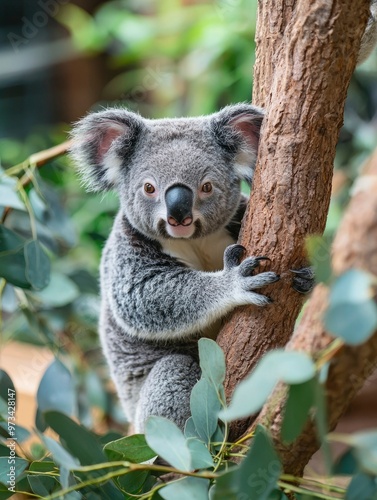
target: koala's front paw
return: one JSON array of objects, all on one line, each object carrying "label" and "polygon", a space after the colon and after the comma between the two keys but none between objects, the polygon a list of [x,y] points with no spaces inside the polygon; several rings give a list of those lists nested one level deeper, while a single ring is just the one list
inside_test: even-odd
[{"label": "koala's front paw", "polygon": [[312,267],[306,267],[296,270],[289,270],[296,275],[293,278],[292,286],[294,290],[300,293],[305,294],[311,292],[315,285],[315,275],[314,271]]},{"label": "koala's front paw", "polygon": [[245,255],[246,249],[240,245],[231,245],[225,250],[224,257],[224,269],[231,274],[237,301],[241,304],[246,304],[265,305],[272,302],[271,298],[252,292],[254,290],[275,282],[279,280],[280,276],[273,272],[264,272],[257,274],[254,273],[255,269],[259,266],[261,261],[266,260],[271,260],[267,257],[248,257],[242,261],[242,257]]}]

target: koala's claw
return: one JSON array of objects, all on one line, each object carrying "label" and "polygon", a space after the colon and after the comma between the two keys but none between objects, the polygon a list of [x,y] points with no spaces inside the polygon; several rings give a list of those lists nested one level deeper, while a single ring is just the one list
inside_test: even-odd
[{"label": "koala's claw", "polygon": [[241,245],[237,244],[236,244],[228,246],[225,250],[224,257],[224,264],[226,268],[230,269],[239,265],[242,259],[246,252],[246,248]]},{"label": "koala's claw", "polygon": [[294,275],[292,285],[293,289],[299,293],[305,294],[310,292],[314,288],[315,284],[315,275],[312,267],[306,267],[300,269],[294,270],[290,270]]}]

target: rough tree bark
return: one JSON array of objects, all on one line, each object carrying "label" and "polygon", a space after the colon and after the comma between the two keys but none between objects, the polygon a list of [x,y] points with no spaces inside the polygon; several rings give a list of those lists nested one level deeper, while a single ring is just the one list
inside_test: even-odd
[{"label": "rough tree bark", "polygon": [[[303,299],[291,287],[290,269],[304,267],[305,260],[304,238],[311,234],[321,234],[324,230],[330,197],[334,156],[339,130],[342,124],[344,104],[350,79],[355,67],[360,42],[368,17],[369,0],[262,0],[258,6],[257,49],[253,103],[266,107],[266,112],[250,204],[242,226],[240,241],[248,250],[249,254],[269,256],[272,261],[271,268],[281,274],[282,281],[264,292],[274,299],[274,305],[262,309],[242,307],[232,315],[220,334],[218,341],[225,353],[228,369],[225,385],[228,397],[235,386],[251,370],[267,350],[286,345],[291,335]],[[249,421],[236,423],[232,430],[232,437],[239,436],[247,428]]]},{"label": "rough tree bark", "polygon": [[[355,183],[354,193],[334,242],[332,263],[335,274],[340,274],[352,267],[367,270],[377,276],[377,149],[366,165],[362,174]],[[367,342],[357,347],[343,346],[331,363],[326,386],[329,429],[333,430],[355,395],[377,366],[377,332]],[[314,425],[309,421],[304,431],[294,444],[285,447],[280,438],[280,432],[284,410],[285,390],[284,386],[279,386],[255,422],[264,424],[271,430],[275,445],[282,459],[284,469],[295,475],[301,475],[305,466],[319,446]],[[327,304],[328,290],[325,285],[317,285],[299,325],[286,349],[302,350],[314,355],[327,346],[333,339],[327,334],[322,322],[322,316]]]}]

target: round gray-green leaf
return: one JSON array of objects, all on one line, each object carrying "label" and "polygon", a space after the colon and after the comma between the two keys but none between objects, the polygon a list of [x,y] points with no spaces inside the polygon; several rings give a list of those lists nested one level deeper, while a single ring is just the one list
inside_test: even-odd
[{"label": "round gray-green leaf", "polygon": [[202,338],[198,341],[200,365],[202,372],[202,377],[206,378],[218,390],[222,385],[225,378],[226,369],[224,353],[217,343],[210,339]]},{"label": "round gray-green leaf", "polygon": [[190,400],[190,406],[192,418],[197,432],[199,436],[204,442],[209,443],[213,434],[216,430],[218,423],[218,417],[221,405],[217,392],[213,384],[205,378],[201,378],[195,385],[192,390]]},{"label": "round gray-green leaf", "polygon": [[329,305],[325,315],[325,325],[327,330],[334,335],[343,339],[347,344],[356,345],[363,343],[374,333],[377,328],[377,306],[373,299],[373,284],[376,278],[362,270],[353,269],[340,276],[333,286],[330,294]]},{"label": "round gray-green leaf", "polygon": [[60,273],[52,272],[49,285],[40,292],[35,293],[35,296],[40,299],[44,306],[55,307],[62,307],[74,301],[80,294],[80,292],[77,286],[71,279]]},{"label": "round gray-green leaf", "polygon": [[147,419],[145,427],[145,436],[149,447],[174,467],[180,470],[189,472],[192,468],[191,461],[191,454],[185,438],[181,430],[172,422],[166,418],[157,416],[152,416]]},{"label": "round gray-green leaf", "polygon": [[266,354],[257,365],[253,372],[236,387],[229,407],[219,413],[219,418],[225,421],[230,421],[246,417],[255,413],[260,410],[277,383],[280,381],[290,384],[297,384],[305,382],[313,378],[316,370],[313,361],[305,353],[293,351],[286,351],[278,349]]},{"label": "round gray-green leaf", "polygon": [[74,385],[71,374],[67,368],[58,360],[56,359],[49,365],[42,378],[37,393],[37,398],[38,408],[41,413],[50,410],[56,410],[69,415],[74,414],[76,409],[76,395]]},{"label": "round gray-green leaf", "polygon": [[159,491],[160,496],[165,500],[208,500],[208,496],[209,480],[201,478],[191,477],[187,477],[179,481],[171,483]]}]

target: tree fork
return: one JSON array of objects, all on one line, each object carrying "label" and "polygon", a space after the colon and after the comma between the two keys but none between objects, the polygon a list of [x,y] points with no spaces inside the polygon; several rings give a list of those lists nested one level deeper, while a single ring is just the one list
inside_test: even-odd
[{"label": "tree fork", "polygon": [[[322,234],[325,227],[331,191],[331,183],[336,144],[343,119],[344,105],[350,80],[355,67],[360,43],[369,14],[369,0],[260,0],[258,4],[257,45],[253,102],[266,108],[251,199],[241,228],[240,243],[246,247],[249,255],[266,255],[272,260],[271,268],[282,276],[281,282],[263,291],[274,299],[274,305],[265,308],[243,307],[232,314],[219,335],[218,342],[224,351],[228,368],[225,384],[227,396],[231,395],[236,384],[245,377],[268,350],[286,345],[292,333],[296,319],[302,305],[302,297],[292,289],[289,269],[296,269],[306,265],[304,237],[314,234]],[[242,421],[232,426],[232,437],[238,437],[247,429],[249,421]]]}]

